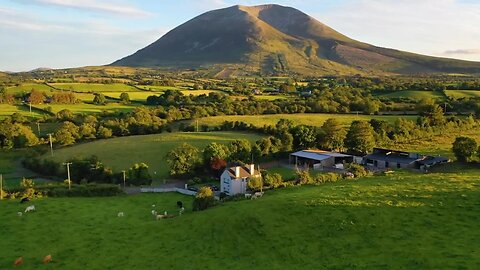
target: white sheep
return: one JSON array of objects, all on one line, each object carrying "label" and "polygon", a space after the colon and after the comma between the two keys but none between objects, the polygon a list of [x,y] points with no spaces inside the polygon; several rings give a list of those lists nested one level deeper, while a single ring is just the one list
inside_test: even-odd
[{"label": "white sheep", "polygon": [[156,215],[156,220],[162,219],[167,217],[165,216],[167,215],[163,215],[159,214],[161,215]]},{"label": "white sheep", "polygon": [[120,212],[116,215],[119,217],[124,217],[124,212]]},{"label": "white sheep", "polygon": [[17,216],[22,217],[23,213],[21,212],[17,212]]},{"label": "white sheep", "polygon": [[25,210],[25,213],[32,211],[35,211],[36,210],[34,205],[30,205],[32,206],[28,206]]},{"label": "white sheep", "polygon": [[253,197],[252,196],[252,194],[247,193],[244,195],[246,199]]},{"label": "white sheep", "polygon": [[157,211],[156,210],[152,210],[151,212],[153,216],[156,216],[157,215]]},{"label": "white sheep", "polygon": [[183,213],[185,209],[186,208],[182,207],[179,212],[180,217]]}]

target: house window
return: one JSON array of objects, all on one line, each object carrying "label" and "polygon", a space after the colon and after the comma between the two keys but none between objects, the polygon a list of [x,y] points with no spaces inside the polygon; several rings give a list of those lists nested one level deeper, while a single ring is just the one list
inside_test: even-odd
[{"label": "house window", "polygon": [[389,162],[387,160],[385,163],[385,167],[388,168],[389,168]]},{"label": "house window", "polygon": [[397,163],[397,168],[401,168],[401,164],[399,163]]},{"label": "house window", "polygon": [[374,166],[377,167],[378,165],[378,161],[376,160],[374,160]]}]

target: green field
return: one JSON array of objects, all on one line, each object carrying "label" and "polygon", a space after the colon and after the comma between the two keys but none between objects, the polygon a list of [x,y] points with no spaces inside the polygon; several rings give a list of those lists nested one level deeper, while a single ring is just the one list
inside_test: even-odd
[{"label": "green field", "polygon": [[0,104],[0,119],[11,115],[14,113],[19,113],[27,117],[31,117],[38,118],[42,116],[43,115],[33,109],[31,114],[29,110],[27,107],[18,105]]},{"label": "green field", "polygon": [[[212,142],[227,143],[236,139],[247,139],[253,142],[261,138],[259,135],[248,133],[226,132],[211,132],[207,133],[167,133],[152,135],[123,137],[96,141],[59,149],[54,151],[54,158],[56,161],[63,162],[72,157],[88,157],[92,155],[98,156],[101,161],[109,167],[116,171],[126,170],[136,163],[144,162],[149,166],[150,174],[157,180],[168,179],[168,165],[165,160],[166,154],[172,149],[185,142],[198,147],[203,147]],[[49,154],[44,157],[49,157]]]},{"label": "green field", "polygon": [[44,92],[49,93],[54,90],[54,89],[42,83],[25,83],[18,86],[9,87],[7,88],[7,92],[14,94],[17,93],[28,93],[33,89]]},{"label": "green field", "polygon": [[120,92],[139,91],[135,87],[124,84],[118,83],[109,84],[87,83],[53,83],[49,84],[56,88],[64,90],[69,90],[77,92]]},{"label": "green field", "polygon": [[[145,102],[148,97],[154,95],[160,95],[163,93],[161,92],[151,92],[143,91],[140,91],[136,92],[128,92],[128,93],[130,100],[135,101],[141,101]],[[119,98],[120,98],[120,95],[125,92],[107,92],[109,93],[105,93],[108,97]]]},{"label": "green field", "polygon": [[480,90],[448,90],[446,91],[445,91],[447,96],[457,99],[464,98],[480,98]]},{"label": "green field", "polygon": [[300,125],[300,124],[316,126],[321,126],[327,119],[332,118],[338,119],[343,125],[350,125],[351,122],[355,120],[369,120],[373,118],[386,121],[392,123],[400,117],[412,120],[416,120],[417,116],[408,115],[396,116],[391,116],[365,115],[345,114],[320,114],[317,113],[313,114],[287,114],[265,115],[241,115],[217,116],[198,119],[200,125],[218,126],[219,125],[226,121],[236,121],[245,122],[257,126],[274,125],[281,119],[288,119],[293,121],[295,125]]},{"label": "green field", "polygon": [[50,104],[36,105],[37,108],[44,109],[51,108],[53,113],[56,113],[64,109],[68,109],[74,113],[100,113],[104,111],[111,112],[127,112],[131,111],[135,109],[135,105],[125,105],[117,103],[110,103],[106,105],[99,105],[83,103],[81,104],[67,104],[69,105],[61,104]]},{"label": "green field", "polygon": [[441,92],[431,91],[422,91],[408,90],[404,90],[402,91],[398,91],[375,95],[380,98],[408,98],[417,100],[426,98],[433,99],[443,99],[444,97]]},{"label": "green field", "polygon": [[[18,218],[16,213],[26,208],[17,201],[0,201],[0,215],[2,219],[0,249],[0,269],[10,269],[16,257],[24,256],[24,269],[406,269],[480,269],[480,236],[479,223],[480,170],[460,167],[449,172],[426,174],[398,172],[391,175],[313,186],[289,188],[267,192],[262,199],[228,202],[203,212],[191,212],[191,198],[175,194],[149,194],[108,198],[50,198],[34,201],[37,211]],[[175,203],[178,199],[186,203],[186,213],[180,217],[157,221],[151,216],[152,203],[161,212],[176,213]],[[41,258],[49,254],[53,256],[52,264],[45,266],[41,264]],[[126,213],[123,218],[116,217],[119,211]]]}]

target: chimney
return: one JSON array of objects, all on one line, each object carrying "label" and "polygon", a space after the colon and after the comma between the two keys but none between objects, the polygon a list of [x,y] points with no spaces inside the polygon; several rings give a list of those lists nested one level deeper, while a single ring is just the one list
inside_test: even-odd
[{"label": "chimney", "polygon": [[254,167],[255,165],[254,164],[250,164],[249,167],[249,171],[251,175],[254,175]]},{"label": "chimney", "polygon": [[240,177],[240,166],[236,166],[235,169],[235,177],[238,178]]}]

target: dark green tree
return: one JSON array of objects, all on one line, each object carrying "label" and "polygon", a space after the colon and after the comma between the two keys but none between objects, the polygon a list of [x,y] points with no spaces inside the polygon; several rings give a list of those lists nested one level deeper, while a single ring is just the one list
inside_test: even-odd
[{"label": "dark green tree", "polygon": [[166,158],[170,168],[170,175],[175,176],[182,177],[192,175],[194,171],[199,165],[201,161],[199,149],[187,143],[183,143],[183,144],[172,150],[168,152]]},{"label": "dark green tree", "polygon": [[347,133],[345,140],[345,145],[349,152],[356,154],[363,155],[368,153],[372,151],[373,147],[375,146],[375,142],[374,131],[371,125],[366,121],[353,121]]},{"label": "dark green tree", "polygon": [[458,161],[466,162],[470,160],[475,154],[477,150],[477,143],[474,138],[466,137],[462,137],[457,137],[454,142],[453,145],[452,150]]}]

